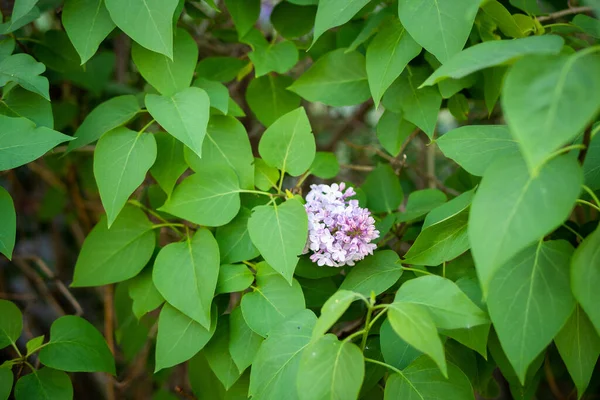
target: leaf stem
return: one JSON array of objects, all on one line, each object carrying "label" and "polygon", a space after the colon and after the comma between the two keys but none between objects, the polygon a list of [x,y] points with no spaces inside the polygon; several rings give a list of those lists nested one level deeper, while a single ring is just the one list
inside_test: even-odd
[{"label": "leaf stem", "polygon": [[358,331],[353,333],[344,339],[343,342],[347,342],[350,341],[356,337],[357,337],[364,334],[366,330],[364,329]]},{"label": "leaf stem", "polygon": [[142,127],[142,129],[138,132],[138,136],[145,132],[146,129],[155,122],[157,122],[153,119],[151,119],[147,124]]},{"label": "leaf stem", "polygon": [[404,270],[421,273],[428,275],[435,275],[430,272],[424,270],[420,270],[415,268],[406,267],[402,266],[403,271]]},{"label": "leaf stem", "polygon": [[271,193],[269,193],[264,191],[252,190],[239,190],[240,193],[246,193],[259,194],[271,197],[272,199],[274,195]]},{"label": "leaf stem", "polygon": [[575,144],[567,146],[566,146],[552,153],[547,157],[547,161],[548,161],[564,153],[577,149],[585,149],[586,147],[585,145],[581,144]]},{"label": "leaf stem", "polygon": [[582,241],[584,240],[583,236],[582,236],[576,231],[565,223],[564,223],[561,225],[575,235]]},{"label": "leaf stem", "polygon": [[586,185],[582,185],[582,187],[590,196],[599,207],[600,205],[600,201],[599,199],[593,191],[593,190]]},{"label": "leaf stem", "polygon": [[[186,235],[175,227],[176,226],[186,226],[182,224],[176,225],[178,224],[172,224],[161,216],[158,213],[151,209],[143,205],[143,204],[136,200],[129,200],[128,203],[142,209],[150,214],[159,220],[165,225],[162,226],[169,226],[172,230],[184,238]],[[153,225],[153,229],[157,228]],[[170,226],[167,224],[171,224]]]},{"label": "leaf stem", "polygon": [[285,171],[283,168],[281,171],[281,175],[277,189],[279,195],[280,194],[282,193],[281,191],[283,183],[285,176]]},{"label": "leaf stem", "polygon": [[600,207],[597,206],[592,203],[581,199],[577,199],[576,202],[582,204],[586,205],[600,212]]},{"label": "leaf stem", "polygon": [[369,332],[371,325],[371,320],[373,312],[373,305],[374,304],[370,303],[368,309],[365,321],[365,327],[363,335],[361,342],[361,350],[364,351],[367,341]]},{"label": "leaf stem", "polygon": [[365,357],[364,359],[366,363],[367,362],[380,365],[385,367],[401,375],[402,376],[404,376],[403,372],[393,366],[381,361]]},{"label": "leaf stem", "polygon": [[185,225],[180,223],[162,223],[160,224],[155,224],[153,225],[153,229],[156,229],[164,227],[185,227]]},{"label": "leaf stem", "polygon": [[12,346],[15,350],[20,358],[23,358],[23,355],[22,354],[16,345],[16,343],[11,341],[11,344]]}]

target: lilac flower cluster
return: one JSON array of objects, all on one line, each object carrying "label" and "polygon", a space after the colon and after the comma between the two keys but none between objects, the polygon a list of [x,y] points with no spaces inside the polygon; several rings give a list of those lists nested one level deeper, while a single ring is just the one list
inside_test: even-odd
[{"label": "lilac flower cluster", "polygon": [[356,194],[352,187],[346,188],[345,183],[328,185],[311,185],[311,191],[307,194],[305,207],[308,217],[309,236],[304,252],[312,251],[311,260],[320,266],[341,267],[345,265],[352,265],[373,252],[377,245],[369,242],[379,237],[379,232],[375,228],[375,221],[368,209],[359,207],[357,200],[348,200]]}]

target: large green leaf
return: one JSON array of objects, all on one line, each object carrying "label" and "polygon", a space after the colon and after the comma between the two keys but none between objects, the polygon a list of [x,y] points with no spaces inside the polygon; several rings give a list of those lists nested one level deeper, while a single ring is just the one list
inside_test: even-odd
[{"label": "large green leaf", "polygon": [[369,98],[369,88],[364,57],[356,51],[346,53],[344,49],[337,49],[321,57],[301,76],[288,88],[310,102],[320,102],[332,106],[343,106],[360,104]]},{"label": "large green leaf", "polygon": [[437,369],[432,361],[426,357],[421,356],[399,374],[393,374],[387,379],[384,400],[409,399],[424,399],[465,400],[475,399],[469,379],[458,367],[450,363],[448,365],[448,378],[444,377]]},{"label": "large green leaf", "polygon": [[303,107],[299,107],[277,119],[272,125],[268,127],[261,138],[259,145],[259,152],[264,161],[268,164],[288,173],[293,176],[298,176],[306,172],[314,160],[316,149],[315,139],[313,135],[309,120]]},{"label": "large green leaf", "polygon": [[31,11],[39,0],[15,0],[13,6],[11,17],[11,20],[17,20],[22,18]]},{"label": "large green leaf", "polygon": [[0,88],[10,82],[14,82],[26,89],[42,96],[47,100],[50,100],[49,91],[49,83],[47,77],[40,76],[46,69],[44,64],[36,61],[33,57],[28,54],[22,53],[18,53],[5,58],[0,61]]},{"label": "large green leaf", "polygon": [[344,24],[354,17],[365,5],[369,3],[369,0],[322,0],[318,2],[318,6],[315,23],[313,42],[313,45],[321,35],[330,28],[336,27]]},{"label": "large green leaf", "polygon": [[351,303],[359,298],[356,293],[348,290],[341,289],[335,293],[323,304],[319,318],[314,328],[312,335],[313,338],[318,338],[326,333],[345,312],[350,307]]},{"label": "large green leaf", "polygon": [[81,147],[97,140],[105,133],[124,124],[133,118],[141,109],[135,96],[131,95],[125,95],[112,98],[100,104],[89,113],[74,134],[75,139],[69,143],[68,152]]},{"label": "large green leaf", "polygon": [[400,338],[417,350],[426,354],[434,360],[436,364],[445,376],[448,376],[446,363],[443,346],[436,327],[435,322],[426,307],[416,304],[402,301],[393,303],[389,306],[388,313],[388,319],[393,329]]},{"label": "large green leaf", "polygon": [[7,400],[10,395],[12,390],[14,377],[12,372],[11,367],[0,367],[0,400]]},{"label": "large green leaf", "polygon": [[499,159],[487,169],[472,203],[469,217],[468,232],[473,254],[484,295],[487,295],[490,281],[497,269],[517,253],[538,240],[564,222],[568,217],[579,194],[582,181],[582,172],[576,160],[567,156],[560,156],[547,163],[536,176],[531,176],[523,159],[515,156]]},{"label": "large green leaf", "polygon": [[413,38],[422,46],[437,57],[440,62],[445,63],[452,56],[462,50],[468,38],[480,4],[480,0],[407,0],[398,2],[398,12],[400,20]]},{"label": "large green leaf", "polygon": [[600,338],[594,327],[585,312],[578,306],[577,306],[561,330],[554,339],[557,348],[578,390],[578,398],[582,397],[589,383],[597,361],[600,354]]},{"label": "large green leaf", "polygon": [[13,201],[9,193],[4,188],[0,186],[0,220],[4,221],[0,227],[0,253],[4,254],[9,260],[12,259],[12,253],[14,248],[16,236],[16,215]]},{"label": "large green leaf", "polygon": [[305,302],[301,287],[296,280],[292,280],[292,286],[268,265],[263,262],[257,265],[256,283],[253,292],[245,294],[242,298],[241,306],[244,318],[249,327],[258,334],[264,337],[268,336],[275,327],[284,320],[305,308]]},{"label": "large green leaf", "polygon": [[519,253],[500,268],[491,280],[487,302],[491,318],[503,349],[523,385],[528,366],[548,345],[558,333],[571,314],[575,306],[575,302],[571,293],[569,281],[569,262],[573,250],[571,245],[563,241],[541,242],[529,247]]},{"label": "large green leaf", "polygon": [[254,158],[254,166],[255,172],[254,179],[256,187],[262,190],[267,191],[273,188],[277,188],[279,179],[281,174],[277,168],[269,166],[266,162],[259,158]]},{"label": "large green leaf", "polygon": [[587,152],[583,166],[584,176],[584,180],[585,184],[593,190],[597,190],[600,189],[600,135],[596,134],[592,139]]},{"label": "large green leaf", "polygon": [[405,255],[405,263],[410,264],[430,266],[437,266],[453,259],[464,253],[470,247],[467,229],[468,225],[468,210],[464,210],[459,213],[425,228],[421,232],[409,250]]},{"label": "large green leaf", "polygon": [[145,101],[149,112],[164,129],[192,150],[200,157],[202,156],[202,146],[205,136],[209,118],[210,106],[210,102],[208,96],[204,90],[196,87],[188,87],[170,96],[163,96],[151,94],[146,95]]},{"label": "large green leaf", "polygon": [[263,125],[268,127],[280,117],[298,108],[302,99],[296,94],[286,89],[294,82],[293,78],[283,75],[268,74],[252,80],[248,86],[245,97],[248,105],[256,117]]},{"label": "large green leaf", "polygon": [[93,168],[103,206],[107,214],[108,226],[111,226],[126,203],[129,197],[143,182],[150,167],[154,164],[157,154],[156,140],[152,134],[136,132],[123,127],[114,130],[102,136],[96,145]]},{"label": "large green leaf", "polygon": [[252,40],[253,51],[247,55],[254,65],[256,77],[260,77],[271,72],[275,72],[282,74],[287,72],[297,64],[299,57],[298,50],[293,42],[289,41],[284,41],[273,43],[267,42],[257,30],[254,34],[258,40]]},{"label": "large green leaf", "polygon": [[326,399],[342,399],[353,400],[357,399],[364,377],[365,372],[362,351],[354,344],[347,341],[340,342],[334,334],[327,334],[311,343],[302,354],[297,377],[297,385],[298,395],[301,400]]},{"label": "large green leaf", "polygon": [[254,169],[253,165],[254,160],[250,143],[246,130],[242,123],[232,117],[212,115],[210,119],[202,147],[202,155],[201,159],[197,154],[192,153],[189,148],[185,150],[185,158],[190,167],[195,171],[203,168],[216,167],[229,167],[234,169],[239,179],[241,189],[254,189]]},{"label": "large green leaf", "polygon": [[268,338],[262,343],[256,356],[251,370],[249,395],[256,400],[297,400],[296,379],[303,350],[309,345],[313,328],[316,322],[316,317],[311,310],[303,310],[285,320],[272,330]]},{"label": "large green leaf", "polygon": [[157,157],[153,166],[151,167],[150,172],[161,188],[167,195],[171,194],[178,180],[188,167],[184,159],[184,145],[173,137],[173,136],[163,132],[160,132],[154,135],[157,143]]},{"label": "large green leaf", "polygon": [[[212,299],[215,291],[219,270],[219,251],[217,243],[209,230],[199,229],[193,237],[188,237],[185,243],[172,243],[161,249],[156,259],[153,270],[153,281],[156,287],[168,303],[199,323],[206,329],[210,328],[211,320],[210,316]],[[173,265],[177,265],[177,273],[173,274]]]},{"label": "large green leaf", "polygon": [[62,20],[66,33],[80,56],[82,65],[88,61],[96,52],[100,44],[116,26],[112,20],[104,4],[104,0],[66,0],[63,6],[62,13]]},{"label": "large green leaf", "polygon": [[71,140],[70,137],[46,127],[37,127],[31,120],[24,118],[14,118],[0,115],[0,171],[11,169],[28,163],[40,157],[58,144]]},{"label": "large green leaf", "polygon": [[228,224],[222,227],[217,228],[216,234],[216,238],[219,245],[221,261],[222,264],[233,263],[250,260],[255,258],[260,254],[258,250],[251,241],[248,230],[248,223],[251,213],[248,209],[242,208],[236,218]]},{"label": "large green leaf", "polygon": [[107,372],[115,375],[115,364],[112,354],[103,337],[89,322],[79,317],[67,315],[60,318],[53,322],[50,331],[50,340],[41,350],[39,354],[40,362],[49,367],[70,372]]},{"label": "large green leaf", "polygon": [[470,190],[439,206],[430,211],[425,217],[422,228],[423,230],[433,225],[455,216],[462,212],[470,206],[475,191]]},{"label": "large green leaf", "polygon": [[86,238],[79,255],[75,268],[72,286],[97,286],[126,280],[133,277],[139,273],[151,258],[155,245],[155,236],[152,230],[152,224],[141,210],[132,206],[126,206],[109,230],[106,217],[103,217]]},{"label": "large green leaf", "polygon": [[260,14],[261,4],[260,0],[225,0],[224,2],[230,14],[237,31],[240,38],[244,36],[254,25],[257,21]]},{"label": "large green leaf", "polygon": [[211,80],[221,82],[228,82],[236,78],[237,74],[247,65],[247,61],[242,60],[234,57],[223,57],[220,56],[216,57],[207,57],[202,59],[197,65],[196,70],[197,76]]},{"label": "large green leaf", "polygon": [[394,112],[386,109],[377,123],[377,137],[384,149],[394,156],[398,156],[401,149],[406,140],[415,129],[416,126],[403,118],[402,113]]},{"label": "large green leaf", "polygon": [[225,389],[211,369],[203,352],[200,352],[188,362],[188,377],[190,384],[192,390],[198,399],[205,400],[224,400],[226,395]]},{"label": "large green leaf", "polygon": [[250,287],[254,280],[254,274],[243,264],[222,264],[219,269],[219,275],[215,291],[215,295],[225,293],[241,292]]},{"label": "large green leaf", "polygon": [[360,293],[365,296],[369,297],[373,291],[376,296],[384,292],[397,282],[403,272],[399,257],[396,252],[389,250],[378,251],[361,261],[355,266],[351,268],[339,289],[342,289]]},{"label": "large green leaf", "polygon": [[323,179],[330,179],[334,178],[338,175],[340,168],[339,163],[335,154],[330,152],[316,152],[315,157],[310,167],[309,172],[310,174]]},{"label": "large green leaf", "polygon": [[366,58],[366,68],[371,94],[374,100],[375,107],[378,107],[380,99],[388,88],[401,73],[411,60],[420,54],[422,48],[414,40],[396,18],[386,22],[379,32],[370,43],[367,49]]},{"label": "large green leaf", "polygon": [[399,178],[389,164],[379,164],[367,177],[362,187],[367,196],[369,209],[374,212],[385,212],[390,213],[396,210],[403,200],[404,196]]},{"label": "large green leaf", "polygon": [[436,142],[445,156],[452,159],[468,172],[473,175],[480,176],[484,175],[485,171],[495,160],[511,156],[519,153],[518,143],[511,135],[507,126],[503,125],[470,125],[455,129],[441,136]]},{"label": "large green leaf", "polygon": [[441,191],[437,189],[423,189],[410,192],[404,212],[399,214],[396,219],[396,222],[408,222],[421,219],[431,211],[446,203],[447,201],[447,196]]},{"label": "large green leaf", "polygon": [[129,281],[128,290],[129,297],[132,299],[132,312],[139,321],[145,314],[158,308],[165,300],[155,286],[152,280],[152,273],[150,270],[146,270]]},{"label": "large green leaf", "polygon": [[21,312],[15,304],[7,300],[0,299],[0,313],[2,316],[2,320],[0,320],[0,349],[4,348],[12,344],[15,345],[17,340],[21,334],[23,326],[23,317]]},{"label": "large green leaf", "polygon": [[504,83],[502,103],[506,119],[513,135],[518,141],[526,162],[532,171],[536,171],[551,153],[577,136],[596,116],[600,108],[600,78],[597,73],[600,68],[600,56],[582,52],[567,56],[531,56],[521,59],[509,70]]},{"label": "large green leaf", "polygon": [[298,261],[298,257],[302,252],[306,243],[308,232],[308,218],[304,207],[298,200],[293,198],[280,205],[266,206],[258,206],[254,208],[248,223],[248,228],[251,240],[269,265],[280,274],[291,284],[294,271]]},{"label": "large green leaf", "polygon": [[173,16],[178,4],[178,0],[104,0],[111,17],[116,25],[135,41],[144,47],[157,53],[161,53],[170,58],[174,58],[173,41]]},{"label": "large green leaf", "polygon": [[483,69],[507,63],[526,55],[535,54],[557,54],[562,48],[564,41],[560,36],[552,35],[543,35],[511,40],[488,41],[474,45],[456,54],[445,62],[423,83],[423,86],[432,85],[449,78],[458,79]]},{"label": "large green leaf", "polygon": [[196,42],[188,32],[182,29],[178,29],[175,36],[173,52],[172,56],[165,53],[161,54],[154,52],[134,43],[132,47],[132,58],[142,77],[160,93],[165,96],[171,96],[189,87],[192,80],[198,57],[198,48]]},{"label": "large green leaf", "polygon": [[210,367],[218,379],[223,385],[226,390],[229,390],[232,386],[239,378],[241,374],[233,360],[229,351],[230,335],[230,330],[229,315],[222,315],[219,319],[216,332],[205,347],[203,352]]},{"label": "large green leaf", "polygon": [[199,168],[196,174],[191,175],[178,185],[170,197],[160,210],[201,225],[210,226],[219,226],[227,224],[236,216],[240,208],[240,202],[238,178],[233,170],[228,167],[214,168]]},{"label": "large green leaf", "polygon": [[14,393],[16,400],[44,399],[61,400],[71,400],[73,397],[73,388],[69,376],[64,372],[45,367],[33,372],[20,378],[16,383]]},{"label": "large green leaf", "polygon": [[451,280],[434,275],[427,275],[410,280],[402,285],[396,294],[395,299],[395,303],[402,302],[409,303],[421,306],[427,309],[437,327],[447,329],[470,328],[474,326],[489,323],[489,320],[484,312],[470,300],[468,296]]},{"label": "large green leaf", "polygon": [[5,92],[0,107],[0,113],[12,117],[23,117],[32,120],[38,127],[43,126],[52,129],[54,128],[54,121],[51,103],[38,94],[16,86]]},{"label": "large green leaf", "polygon": [[230,324],[229,339],[229,352],[233,360],[239,371],[243,371],[252,364],[262,342],[263,338],[252,330],[245,321],[241,307],[237,307],[231,312],[229,320]]},{"label": "large green leaf", "polygon": [[217,325],[217,311],[216,307],[213,308],[211,326],[207,329],[170,305],[166,303],[161,310],[158,323],[158,329],[156,349],[156,362],[155,371],[170,367],[186,361],[191,358],[207,344],[215,332]]},{"label": "large green leaf", "polygon": [[203,89],[207,94],[209,98],[210,103],[210,107],[215,109],[226,115],[228,114],[230,100],[229,92],[226,86],[220,82],[209,80],[205,78],[198,78],[193,81],[193,86]]},{"label": "large green leaf", "polygon": [[380,328],[380,345],[382,354],[385,362],[394,367],[400,369],[404,369],[420,356],[423,354],[410,345],[396,334],[387,318],[382,324]]},{"label": "large green leaf", "polygon": [[317,8],[312,6],[304,6],[298,5],[288,2],[281,2],[274,7],[270,17],[271,22],[276,31],[284,37],[288,39],[292,39],[301,37],[311,32],[312,31],[316,15]]},{"label": "large green leaf", "polygon": [[600,298],[600,294],[597,288],[600,283],[600,229],[597,229],[585,239],[576,250],[571,261],[571,273],[572,291],[575,297],[592,322],[597,331],[600,335],[600,310],[597,305]]}]

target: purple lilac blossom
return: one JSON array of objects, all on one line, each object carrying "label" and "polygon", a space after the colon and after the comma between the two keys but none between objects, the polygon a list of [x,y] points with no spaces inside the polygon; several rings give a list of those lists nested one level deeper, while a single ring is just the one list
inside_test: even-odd
[{"label": "purple lilac blossom", "polygon": [[375,221],[368,209],[359,207],[358,201],[348,199],[356,194],[352,187],[346,188],[345,183],[327,185],[311,185],[311,191],[307,194],[305,207],[308,217],[309,236],[303,254],[312,251],[311,260],[320,266],[341,267],[347,265],[353,266],[356,262],[373,253],[377,246],[370,242],[379,237],[379,231],[375,229]]}]

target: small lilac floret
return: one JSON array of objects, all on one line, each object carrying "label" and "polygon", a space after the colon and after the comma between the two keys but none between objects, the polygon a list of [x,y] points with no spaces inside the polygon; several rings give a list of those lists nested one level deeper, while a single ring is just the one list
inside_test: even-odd
[{"label": "small lilac floret", "polygon": [[311,191],[307,194],[305,208],[307,212],[309,233],[307,242],[303,254],[312,251],[311,260],[320,266],[341,267],[347,265],[353,266],[356,262],[373,253],[377,246],[370,242],[379,237],[379,231],[375,229],[375,221],[368,209],[359,207],[358,201],[348,199],[356,194],[352,187],[346,188],[345,183],[327,185],[311,185]]}]

